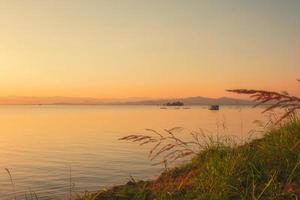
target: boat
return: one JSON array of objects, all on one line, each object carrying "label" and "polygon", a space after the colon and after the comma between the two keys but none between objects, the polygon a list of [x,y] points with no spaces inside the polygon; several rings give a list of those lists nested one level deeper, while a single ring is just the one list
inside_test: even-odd
[{"label": "boat", "polygon": [[209,109],[210,110],[219,110],[219,105],[211,105]]}]

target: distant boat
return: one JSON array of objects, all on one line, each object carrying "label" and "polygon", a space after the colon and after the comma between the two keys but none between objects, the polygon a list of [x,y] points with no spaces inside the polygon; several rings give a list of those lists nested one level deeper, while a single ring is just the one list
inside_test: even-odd
[{"label": "distant boat", "polygon": [[210,110],[219,110],[219,105],[211,105],[209,109]]}]

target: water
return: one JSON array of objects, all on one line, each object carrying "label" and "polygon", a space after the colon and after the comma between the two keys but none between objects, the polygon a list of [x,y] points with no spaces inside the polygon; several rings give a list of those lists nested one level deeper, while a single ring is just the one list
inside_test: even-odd
[{"label": "water", "polygon": [[151,166],[151,162],[147,158],[149,148],[117,140],[119,138],[134,133],[145,133],[145,127],[160,131],[178,126],[184,127],[186,129],[182,136],[187,138],[187,132],[201,128],[210,134],[233,135],[240,138],[247,138],[249,130],[260,129],[254,120],[266,120],[265,116],[261,115],[262,109],[258,108],[254,109],[250,107],[221,107],[221,111],[209,111],[207,107],[193,106],[189,109],[160,109],[156,106],[0,106],[0,197],[4,200],[13,198],[13,190],[9,176],[5,169],[10,169],[18,199],[25,199],[25,192],[34,191],[40,199],[65,199],[68,195],[71,181],[72,191],[79,193],[86,190],[93,191],[110,186],[125,183],[131,176],[137,179],[148,179],[156,177],[163,170],[163,166]]}]

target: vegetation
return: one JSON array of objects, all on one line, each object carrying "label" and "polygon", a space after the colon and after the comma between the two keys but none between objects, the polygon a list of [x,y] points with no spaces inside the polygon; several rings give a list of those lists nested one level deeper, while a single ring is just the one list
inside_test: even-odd
[{"label": "vegetation", "polygon": [[177,102],[169,102],[163,105],[168,106],[184,106],[184,103],[179,101],[175,101]]},{"label": "vegetation", "polygon": [[120,138],[120,140],[129,141],[136,143],[142,146],[142,145],[153,144],[153,146],[149,152],[149,156],[148,156],[151,161],[155,160],[162,157],[161,161],[153,164],[155,165],[164,163],[166,167],[168,163],[184,158],[188,156],[198,154],[195,150],[195,146],[201,149],[202,144],[200,143],[200,139],[201,134],[197,132],[192,132],[191,135],[193,139],[192,141],[184,141],[179,138],[174,134],[183,130],[183,127],[176,127],[169,130],[165,128],[164,132],[160,133],[152,129],[147,129],[145,130],[151,134],[145,135],[146,134],[138,135],[130,135]]},{"label": "vegetation", "polygon": [[[277,124],[278,123],[289,116],[291,114],[300,109],[300,98],[295,96],[289,95],[286,91],[279,93],[279,92],[260,90],[237,89],[236,89],[232,90],[227,90],[227,91],[236,93],[241,94],[245,94],[250,95],[250,99],[251,98],[258,103],[254,106],[257,106],[268,103],[272,103],[262,112],[267,112],[278,108],[281,109],[286,109],[286,112],[277,120]],[[297,81],[300,82],[299,78]]]},{"label": "vegetation", "polygon": [[96,193],[85,193],[81,198],[82,200],[95,199],[93,200],[112,199],[118,200],[145,199],[177,200],[188,199],[210,200],[242,199],[246,200],[273,199],[280,199],[284,200],[300,198],[300,123],[298,119],[293,118],[278,127],[266,132],[264,137],[244,144],[240,146],[236,145],[231,142],[211,142],[200,152],[189,163],[164,172],[156,180],[150,181],[136,181],[132,179],[126,185],[116,186],[106,191]]}]

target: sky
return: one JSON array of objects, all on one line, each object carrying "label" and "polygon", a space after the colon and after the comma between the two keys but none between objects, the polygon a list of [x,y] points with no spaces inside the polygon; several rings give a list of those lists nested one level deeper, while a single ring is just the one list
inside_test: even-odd
[{"label": "sky", "polygon": [[300,85],[296,80],[300,75],[300,0],[294,0],[183,0],[80,0],[22,0],[0,0],[0,96],[60,96],[110,98],[143,97],[157,98],[199,96],[218,97],[231,95],[224,90],[235,88],[264,89],[280,91],[287,91],[300,96]]}]

